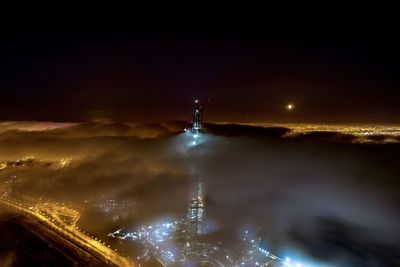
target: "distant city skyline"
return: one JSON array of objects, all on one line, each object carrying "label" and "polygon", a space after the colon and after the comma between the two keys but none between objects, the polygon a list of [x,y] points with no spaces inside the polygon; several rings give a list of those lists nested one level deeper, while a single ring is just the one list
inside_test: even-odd
[{"label": "distant city skyline", "polygon": [[116,4],[109,2],[92,4],[86,11],[83,4],[33,4],[41,10],[20,4],[16,13],[5,7],[0,23],[0,265],[17,266],[226,267],[400,267],[400,185],[398,159],[400,143],[400,18],[396,4],[380,2],[359,2],[282,0],[264,2],[259,6],[231,1],[219,10],[217,1],[210,6],[202,2],[180,4],[151,2],[150,9],[139,7],[141,3]]}]

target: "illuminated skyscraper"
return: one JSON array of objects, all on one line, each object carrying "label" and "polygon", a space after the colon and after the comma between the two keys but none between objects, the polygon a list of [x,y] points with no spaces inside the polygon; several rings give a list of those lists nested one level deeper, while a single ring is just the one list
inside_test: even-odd
[{"label": "illuminated skyscraper", "polygon": [[195,100],[195,104],[193,114],[193,119],[191,131],[193,134],[197,134],[201,133],[202,129],[202,109],[200,105],[198,100]]},{"label": "illuminated skyscraper", "polygon": [[[203,183],[200,178],[197,172],[194,170],[194,179],[191,186],[189,198],[189,203],[187,217],[188,233],[189,237],[193,237],[198,235],[202,233],[203,228],[204,214],[204,190]],[[200,134],[202,130],[202,109],[197,99],[195,102],[193,113],[193,118],[191,132],[196,138],[196,135]]]}]

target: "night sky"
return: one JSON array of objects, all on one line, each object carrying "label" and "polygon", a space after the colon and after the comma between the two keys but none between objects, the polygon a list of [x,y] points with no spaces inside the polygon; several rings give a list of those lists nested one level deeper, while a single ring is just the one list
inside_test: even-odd
[{"label": "night sky", "polygon": [[[177,9],[143,12],[137,9],[117,9],[73,15],[60,8],[43,16],[37,13],[13,15],[2,19],[0,42],[0,120],[27,120],[82,121],[101,119],[131,121],[188,120],[193,99],[199,98],[207,110],[205,119],[209,121],[248,122],[270,122],[399,123],[400,105],[399,75],[400,59],[398,32],[399,22],[393,6],[383,4],[379,6],[302,3],[298,1],[283,1],[278,5],[263,7],[224,9],[212,11],[204,7],[195,7],[181,12]],[[284,107],[291,102],[297,107],[289,113]]]}]

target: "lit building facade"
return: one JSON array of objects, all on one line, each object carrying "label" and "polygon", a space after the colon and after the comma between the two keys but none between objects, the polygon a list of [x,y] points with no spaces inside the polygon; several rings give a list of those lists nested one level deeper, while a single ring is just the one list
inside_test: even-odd
[{"label": "lit building facade", "polygon": [[198,100],[195,100],[195,102],[193,114],[193,118],[191,131],[193,134],[197,134],[201,133],[202,129],[202,109],[200,105]]},{"label": "lit building facade", "polygon": [[203,183],[199,180],[192,184],[192,188],[190,194],[190,198],[187,217],[187,221],[189,238],[202,234],[204,219],[205,197]]}]

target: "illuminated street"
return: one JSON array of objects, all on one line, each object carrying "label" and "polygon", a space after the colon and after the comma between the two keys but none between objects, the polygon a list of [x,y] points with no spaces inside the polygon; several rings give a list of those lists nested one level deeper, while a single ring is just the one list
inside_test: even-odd
[{"label": "illuminated street", "polygon": [[88,10],[82,5],[56,5],[41,7],[33,2],[34,9],[20,4],[18,9],[5,8],[0,20],[3,27],[0,38],[0,267],[344,267],[400,267],[400,37],[400,17],[395,3],[285,0],[281,1],[265,1],[259,6],[234,1],[220,9],[195,1],[193,6],[150,3],[149,8],[110,2],[92,4]]},{"label": "illuminated street", "polygon": [[[80,231],[75,224],[79,218],[79,214],[78,214],[72,210],[68,210],[64,207],[58,208],[57,205],[51,203],[47,205],[45,204],[39,207],[25,206],[24,204],[16,202],[10,199],[0,198],[1,204],[15,209],[25,214],[33,217],[50,229],[56,232],[68,241],[72,242],[81,249],[88,252],[96,258],[98,258],[104,263],[117,266],[134,266],[133,262],[130,261],[120,255],[100,240],[99,239],[88,236]],[[72,219],[68,222],[62,221],[61,216],[67,216]]]}]

